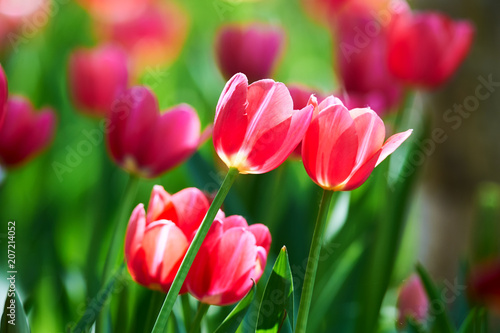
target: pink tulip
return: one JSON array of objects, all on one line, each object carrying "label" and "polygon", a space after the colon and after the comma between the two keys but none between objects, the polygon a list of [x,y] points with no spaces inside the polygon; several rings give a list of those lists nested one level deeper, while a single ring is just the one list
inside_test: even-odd
[{"label": "pink tulip", "polygon": [[410,136],[412,130],[392,135],[384,144],[385,132],[385,127],[381,118],[372,110],[368,108],[353,109],[349,111],[338,98],[330,96],[317,106],[318,110],[302,142],[302,159],[307,172],[314,182],[326,190],[339,191],[349,191],[361,186],[369,176],[375,167],[379,164]]},{"label": "pink tulip", "polygon": [[173,107],[160,115],[158,103],[156,98],[150,90],[141,86],[136,86],[125,91],[115,102],[109,117],[108,129],[106,134],[108,149],[115,162],[128,172],[144,177],[151,178],[155,177],[188,159],[197,149],[201,142],[205,140],[205,135],[200,137],[200,122],[195,110],[187,104],[181,104]]},{"label": "pink tulip", "polygon": [[0,131],[5,117],[6,111],[6,104],[8,96],[8,85],[6,75],[0,63]]},{"label": "pink tulip", "polygon": [[270,77],[284,45],[284,32],[278,27],[255,23],[247,26],[237,25],[228,25],[221,28],[217,34],[216,47],[216,55],[219,67],[225,79],[229,79],[234,75],[241,72],[247,76],[250,82],[252,82]]},{"label": "pink tulip", "polygon": [[[166,192],[162,186],[156,185],[153,189],[150,200],[148,210],[146,215],[143,204],[139,204],[134,210],[130,218],[125,241],[125,256],[128,269],[133,279],[138,283],[152,289],[168,292],[174,278],[191,242],[195,232],[201,223],[209,207],[209,202],[203,193],[195,188],[187,188],[173,195]],[[185,288],[180,292],[185,292]]]},{"label": "pink tulip", "polygon": [[284,84],[269,79],[257,81],[249,86],[246,76],[240,73],[232,77],[226,85],[220,97],[216,110],[213,139],[216,152],[227,166],[236,168],[243,174],[258,174],[270,171],[278,167],[291,153],[300,142],[311,121],[313,106],[307,106],[300,110],[293,110],[293,102],[289,92]]},{"label": "pink tulip", "polygon": [[134,18],[146,9],[147,5],[153,1],[150,0],[76,0],[83,7],[94,17],[100,20],[114,22],[118,22],[130,20]]},{"label": "pink tulip", "polygon": [[226,305],[238,302],[246,295],[253,285],[253,281],[258,282],[265,268],[267,257],[271,243],[271,236],[267,227],[261,224],[256,224],[249,226],[244,218],[240,216],[234,216],[224,217],[220,213],[218,218],[214,221],[191,267],[186,280],[186,285],[189,293],[202,302],[213,305]]},{"label": "pink tulip", "polygon": [[440,13],[428,12],[412,15],[408,13],[397,18],[389,34],[389,67],[394,75],[408,84],[430,88],[434,88],[442,84],[450,78],[467,55],[472,43],[474,32],[472,24],[466,21],[454,21]]},{"label": "pink tulip", "polygon": [[78,49],[74,51],[70,57],[69,66],[69,82],[70,88],[74,102],[79,110],[90,115],[104,117],[108,115],[115,99],[127,88],[128,78],[128,59],[125,53],[119,48],[115,46],[108,45],[98,47],[94,49]]},{"label": "pink tulip", "polygon": [[0,164],[9,167],[14,167],[26,162],[35,156],[48,146],[54,134],[55,121],[56,121],[54,112],[50,109],[45,109],[40,112],[35,112],[30,102],[26,98],[14,96],[8,99],[6,106],[6,113],[3,125],[0,131]]},{"label": "pink tulip", "polygon": [[159,80],[163,79],[162,73],[157,73],[157,67],[167,65],[171,63],[177,58],[181,51],[187,36],[189,24],[189,18],[183,9],[179,7],[172,2],[163,2],[160,4],[150,5],[137,16],[132,19],[127,21],[104,24],[98,26],[97,33],[101,40],[112,43],[116,43],[124,48],[130,56],[132,60],[134,77],[138,77],[144,70],[149,70],[149,76],[148,80],[155,84],[160,84]]},{"label": "pink tulip", "polygon": [[397,325],[401,328],[405,327],[407,318],[409,317],[418,322],[422,322],[428,317],[429,301],[425,290],[420,279],[417,275],[412,275],[402,286],[400,290],[397,302],[397,306],[399,313]]},{"label": "pink tulip", "polygon": [[480,264],[472,269],[468,280],[468,291],[472,299],[482,305],[485,305],[497,314],[500,314],[500,257]]}]

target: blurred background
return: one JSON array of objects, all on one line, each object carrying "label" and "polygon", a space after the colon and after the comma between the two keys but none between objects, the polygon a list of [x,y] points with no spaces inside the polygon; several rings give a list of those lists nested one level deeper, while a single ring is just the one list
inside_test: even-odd
[{"label": "blurred background", "polygon": [[[37,109],[52,107],[57,118],[54,140],[41,154],[19,166],[2,168],[0,184],[1,258],[6,258],[7,221],[16,221],[16,285],[23,300],[33,332],[62,332],[76,323],[98,291],[107,248],[128,175],[110,160],[103,137],[92,143],[87,133],[102,133],[99,117],[90,117],[77,106],[70,91],[68,65],[73,50],[105,43],[119,43],[131,58],[129,85],[144,84],[155,92],[162,111],[181,102],[194,106],[204,127],[212,123],[217,102],[226,81],[217,51],[217,36],[226,24],[258,22],[281,30],[282,40],[269,76],[288,85],[298,84],[319,95],[336,94],[353,104],[355,92],[347,82],[365,76],[363,66],[346,79],[338,47],[343,35],[328,19],[330,12],[321,9],[326,2],[339,7],[343,1],[319,1],[279,0],[265,1],[221,0],[173,2],[168,0],[148,1],[105,2],[81,0],[0,0],[0,62],[8,78],[9,94],[26,96]],[[475,303],[468,280],[475,267],[500,258],[500,114],[500,4],[497,0],[415,1],[408,3],[415,10],[440,11],[453,18],[470,20],[476,28],[471,50],[455,74],[443,85],[435,89],[408,89],[397,103],[387,104],[382,114],[391,135],[399,125],[417,129],[409,144],[374,171],[367,183],[355,191],[337,193],[329,221],[310,320],[310,332],[366,332],[359,323],[369,303],[366,299],[380,299],[380,307],[375,306],[370,331],[396,332],[396,301],[400,284],[412,274],[416,263],[420,261],[440,288],[448,288],[455,296],[443,302],[457,328]],[[283,245],[287,245],[298,300],[321,190],[308,177],[299,159],[291,159],[279,168],[265,175],[239,177],[224,205],[225,213],[244,215],[250,223],[266,223],[274,236],[266,275]],[[185,163],[152,180],[142,179],[134,204],[148,202],[153,185],[160,184],[171,194],[191,185],[214,194],[226,172],[209,140]],[[149,332],[151,322],[140,321],[153,292],[129,282],[127,286],[136,297],[128,306],[126,332]],[[489,96],[463,114],[449,110],[466,103],[487,80]],[[211,308],[205,331],[211,332],[231,308]],[[0,266],[0,301],[7,292],[7,260],[2,259]],[[500,331],[494,310],[489,317],[491,333]],[[428,143],[434,129],[442,129],[446,138]],[[140,17],[141,11],[161,13],[161,17]],[[90,149],[80,154],[82,142],[90,142]],[[263,46],[256,56],[268,57]],[[260,295],[265,284],[265,275],[259,284]],[[460,116],[451,123],[446,115]],[[389,238],[392,245],[379,250]],[[376,278],[369,272],[385,271]],[[371,289],[382,295],[369,296]],[[382,11],[389,2],[373,10]]]}]

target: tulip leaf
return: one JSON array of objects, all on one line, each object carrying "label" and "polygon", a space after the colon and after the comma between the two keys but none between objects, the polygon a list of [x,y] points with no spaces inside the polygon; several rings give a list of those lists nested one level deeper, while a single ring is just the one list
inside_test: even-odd
[{"label": "tulip leaf", "polygon": [[16,290],[8,289],[7,295],[6,299],[0,327],[0,332],[5,333],[29,333],[30,330],[26,314],[22,303],[18,295]]},{"label": "tulip leaf", "polygon": [[443,333],[454,333],[455,331],[451,322],[444,308],[446,306],[443,302],[438,291],[431,278],[427,272],[421,264],[417,264],[416,269],[418,273],[426,291],[430,304],[439,304],[443,307],[443,311],[437,311],[435,314],[434,324],[437,331]]},{"label": "tulip leaf", "polygon": [[466,318],[462,324],[458,333],[477,333],[488,332],[486,310],[484,309],[480,309],[474,308],[469,314]]},{"label": "tulip leaf", "polygon": [[244,318],[249,308],[253,301],[256,289],[255,281],[253,286],[247,294],[237,305],[229,314],[221,324],[215,331],[214,333],[232,333],[236,332],[240,324]]},{"label": "tulip leaf", "polygon": [[283,247],[274,265],[273,269],[269,278],[260,304],[257,329],[256,333],[272,333],[279,332],[284,324],[287,316],[288,315],[290,325],[293,331],[294,323],[294,311],[293,284],[292,275],[289,263],[286,247]]}]

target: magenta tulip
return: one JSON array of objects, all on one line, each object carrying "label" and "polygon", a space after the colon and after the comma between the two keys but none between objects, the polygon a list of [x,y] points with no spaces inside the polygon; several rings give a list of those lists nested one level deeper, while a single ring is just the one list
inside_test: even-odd
[{"label": "magenta tulip", "polygon": [[262,24],[252,24],[247,26],[237,25],[229,25],[222,27],[218,33],[216,43],[216,55],[219,67],[225,79],[229,80],[234,75],[238,73],[242,73],[246,75],[251,82],[271,77],[272,72],[276,64],[284,44],[284,32],[280,29],[274,26],[269,26]]},{"label": "magenta tulip", "polygon": [[372,110],[368,108],[363,108],[348,110],[337,97],[330,96],[319,104],[317,114],[313,120],[302,142],[302,159],[307,172],[314,182],[324,189],[335,191],[349,191],[361,186],[369,176],[375,167],[379,164],[410,136],[412,130],[392,135],[384,144],[385,134],[385,127],[381,118]]},{"label": "magenta tulip", "polygon": [[186,285],[189,293],[202,302],[213,305],[226,305],[238,302],[246,295],[253,285],[253,281],[258,282],[265,268],[267,257],[271,243],[271,236],[267,227],[261,224],[256,224],[249,226],[244,218],[240,216],[223,217],[220,213],[218,218],[214,221],[192,265],[186,280]]},{"label": "magenta tulip", "polygon": [[141,86],[136,86],[125,91],[114,104],[109,119],[108,129],[106,134],[108,149],[115,162],[128,172],[147,178],[155,177],[187,160],[196,150],[205,137],[200,135],[200,122],[195,110],[187,104],[181,104],[173,107],[160,115],[158,103],[156,98],[150,90]]},{"label": "magenta tulip", "polygon": [[168,292],[182,260],[186,253],[195,232],[201,223],[209,207],[209,202],[203,193],[195,188],[187,188],[173,195],[166,192],[162,186],[156,185],[153,189],[150,200],[148,210],[146,215],[143,204],[139,204],[134,210],[130,218],[125,241],[125,256],[128,269],[134,281],[151,289]]},{"label": "magenta tulip", "polygon": [[229,167],[237,168],[241,174],[258,174],[268,172],[278,167],[291,153],[300,142],[311,121],[313,106],[307,106],[300,110],[293,110],[293,102],[289,92],[284,84],[270,80],[261,80],[249,85],[246,76],[242,74],[236,74],[226,85],[220,97],[216,110],[213,139],[216,152],[225,164]]},{"label": "magenta tulip", "polygon": [[398,319],[397,326],[401,328],[405,327],[407,319],[410,318],[421,323],[428,317],[429,301],[425,290],[420,279],[417,275],[412,275],[402,286],[398,295],[397,306],[399,314]]},{"label": "magenta tulip", "polygon": [[13,96],[8,99],[6,106],[6,113],[3,126],[0,130],[0,164],[7,167],[13,167],[21,165],[37,155],[50,144],[54,134],[54,129],[56,120],[54,112],[50,109],[46,108],[40,112],[35,112],[29,100],[22,97]]},{"label": "magenta tulip", "polygon": [[474,32],[473,26],[468,21],[454,21],[440,13],[427,12],[423,13],[402,15],[396,19],[390,32],[388,45],[389,51],[389,68],[395,76],[407,83],[412,85],[430,88],[434,88],[444,83],[453,75],[468,53],[472,43]]},{"label": "magenta tulip", "polygon": [[6,76],[4,71],[1,65],[0,66],[0,131],[5,117],[6,111],[6,106],[8,95],[8,85]]},{"label": "magenta tulip", "polygon": [[128,78],[128,59],[126,54],[118,47],[109,45],[105,45],[92,49],[78,49],[73,52],[70,58],[68,71],[70,88],[75,105],[81,111],[90,115],[104,117],[108,115],[115,99],[127,88]]}]

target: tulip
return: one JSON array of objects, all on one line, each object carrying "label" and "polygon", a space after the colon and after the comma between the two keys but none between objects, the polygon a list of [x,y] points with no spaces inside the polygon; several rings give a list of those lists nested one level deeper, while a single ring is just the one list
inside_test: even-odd
[{"label": "tulip", "polygon": [[196,231],[209,207],[208,200],[202,192],[195,188],[188,188],[172,195],[166,192],[162,186],[156,185],[152,191],[147,213],[145,212],[143,204],[139,204],[134,210],[130,218],[125,241],[125,256],[128,269],[134,281],[151,289],[168,292],[182,260]]},{"label": "tulip", "polygon": [[186,285],[189,293],[202,302],[208,304],[222,306],[238,302],[247,294],[253,285],[253,281],[258,282],[265,268],[267,257],[271,243],[271,236],[267,227],[261,224],[256,224],[249,226],[244,218],[240,216],[233,216],[225,217],[219,213],[219,217],[214,221],[192,265],[186,280]]},{"label": "tulip", "polygon": [[385,127],[381,118],[370,108],[361,108],[348,110],[338,98],[331,96],[318,105],[317,115],[313,120],[302,142],[302,157],[305,168],[312,180],[325,190],[338,191],[347,191],[355,189],[364,183],[375,167],[379,164],[410,136],[412,130],[392,135],[384,144],[385,132]]},{"label": "tulip", "polygon": [[398,320],[397,324],[399,328],[405,327],[406,321],[409,317],[421,323],[427,318],[429,307],[429,301],[425,290],[420,279],[417,275],[412,275],[402,286],[399,292],[397,303],[397,307],[399,312]]},{"label": "tulip", "polygon": [[98,26],[97,33],[101,40],[111,43],[116,43],[125,49],[132,59],[134,77],[138,77],[144,70],[148,70],[149,77],[148,81],[154,81],[153,84],[159,84],[162,76],[154,72],[158,66],[163,66],[172,63],[178,56],[186,39],[189,25],[189,18],[183,9],[171,2],[163,2],[162,4],[150,5],[137,16],[133,19],[121,22],[107,23]]},{"label": "tulip", "polygon": [[496,259],[479,265],[473,268],[470,275],[468,283],[468,289],[472,299],[477,302],[488,307],[496,313],[500,315],[500,259]]},{"label": "tulip", "polygon": [[247,76],[250,82],[252,82],[270,77],[273,69],[276,64],[284,44],[284,32],[279,28],[262,24],[252,24],[247,26],[235,25],[228,25],[221,28],[217,34],[216,43],[216,56],[219,67],[225,79],[229,80],[234,75],[241,72]]},{"label": "tulip", "polygon": [[48,146],[54,134],[55,121],[56,121],[54,112],[50,109],[45,109],[40,112],[35,112],[30,102],[26,98],[14,96],[9,98],[6,105],[6,113],[3,125],[0,131],[0,164],[7,167],[14,167],[26,162],[35,156]]},{"label": "tulip", "polygon": [[78,49],[74,51],[70,57],[69,66],[69,80],[70,90],[75,104],[79,110],[90,115],[105,117],[110,111],[114,100],[127,88],[128,76],[128,60],[126,54],[119,48],[115,46],[108,45],[98,47],[94,49]]},{"label": "tulip", "polygon": [[118,22],[130,20],[136,17],[144,11],[151,0],[76,0],[83,7],[94,17],[100,20],[112,22]]},{"label": "tulip", "polygon": [[200,136],[200,122],[195,110],[187,104],[181,104],[173,107],[160,115],[157,99],[149,89],[141,86],[136,86],[125,91],[114,104],[109,119],[106,136],[108,149],[115,162],[128,172],[147,178],[153,178],[186,160],[194,153],[200,144],[205,139],[206,135]]},{"label": "tulip", "polygon": [[4,119],[6,112],[6,104],[8,96],[8,85],[6,76],[4,71],[1,65],[0,66],[0,130],[1,130]]},{"label": "tulip", "polygon": [[474,32],[473,26],[468,21],[454,21],[440,13],[425,12],[412,15],[408,13],[397,18],[390,32],[388,46],[389,54],[388,61],[390,70],[396,77],[409,84],[429,88],[434,88],[441,85],[450,78],[467,55],[472,43]]},{"label": "tulip", "polygon": [[257,81],[249,86],[246,76],[240,73],[235,75],[226,85],[219,99],[215,114],[213,141],[217,154],[228,167],[237,169],[241,174],[258,174],[270,171],[278,167],[291,153],[300,142],[311,121],[313,107],[309,105],[299,110],[293,110],[293,102],[289,92],[284,84],[269,79]]}]

